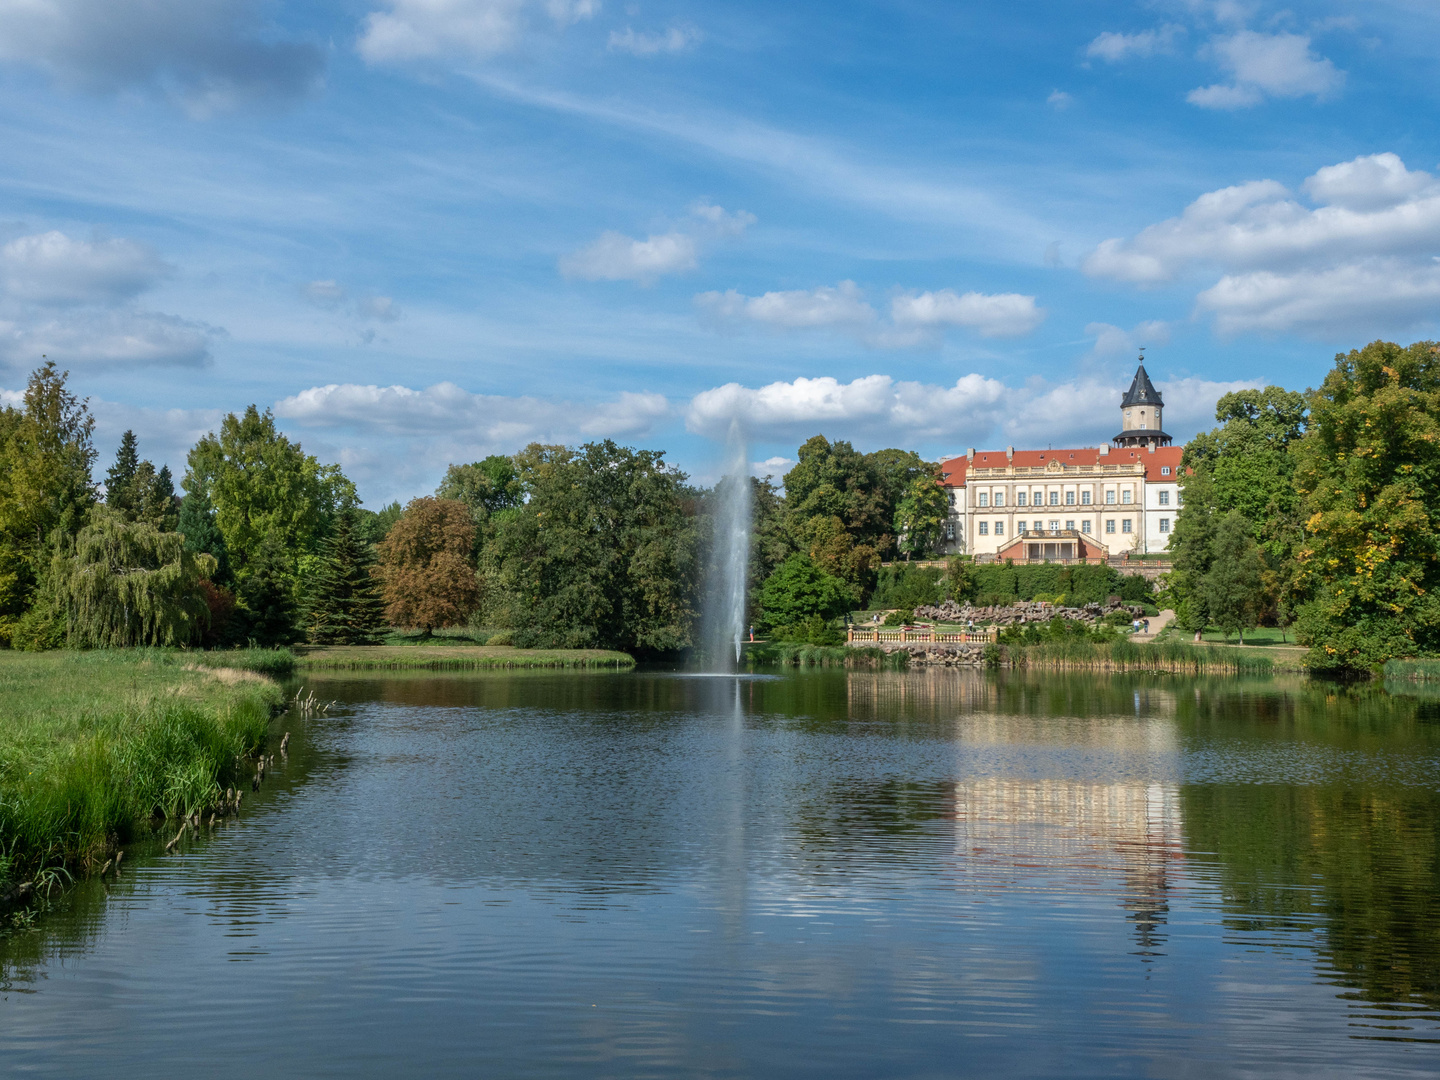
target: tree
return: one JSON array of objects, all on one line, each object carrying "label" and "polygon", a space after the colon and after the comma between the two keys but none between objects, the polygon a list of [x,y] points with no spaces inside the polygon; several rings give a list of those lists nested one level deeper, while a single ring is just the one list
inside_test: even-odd
[{"label": "tree", "polygon": [[136,437],[133,430],[125,430],[116,455],[116,461],[106,473],[106,504],[123,511],[129,509],[129,488],[139,465],[138,446]]},{"label": "tree", "polygon": [[66,389],[67,372],[57,372],[53,363],[48,362],[31,374],[21,408],[0,408],[0,639],[8,639],[18,617],[27,609],[39,580],[63,538],[73,537],[83,525],[97,492],[90,472],[95,458],[92,439],[94,422],[86,403]]},{"label": "tree", "polygon": [[856,543],[852,534],[846,530],[842,521],[836,516],[815,515],[805,523],[805,549],[815,563],[827,572],[844,580],[859,603],[873,591],[881,561],[874,547],[868,544]]},{"label": "tree", "polygon": [[379,547],[380,563],[376,574],[381,582],[387,617],[392,625],[432,629],[463,623],[479,604],[481,596],[471,556],[475,529],[468,507],[460,501],[423,497],[412,500]]},{"label": "tree", "polygon": [[938,467],[932,466],[931,473],[915,476],[910,482],[894,513],[894,527],[900,547],[906,551],[907,559],[915,553],[924,554],[939,542],[950,513],[949,498],[937,479]]},{"label": "tree", "polygon": [[1422,341],[1407,347],[1377,340],[1359,350],[1337,356],[1334,368],[1311,397],[1308,433],[1294,446],[1296,486],[1303,501],[1304,538],[1297,548],[1299,586],[1307,598],[1296,620],[1301,639],[1311,646],[1309,664],[1315,670],[1366,670],[1396,657],[1440,652],[1440,345]]},{"label": "tree", "polygon": [[573,448],[533,444],[514,459],[527,495],[525,505],[499,522],[485,558],[506,597],[517,644],[575,647],[603,647],[646,652],[668,652],[691,645],[699,574],[697,504],[683,473],[665,463],[663,453],[625,448],[609,440]]},{"label": "tree", "polygon": [[437,498],[455,500],[465,503],[479,519],[501,511],[518,508],[523,501],[523,484],[512,460],[502,455],[492,455],[476,463],[449,466],[436,494]]},{"label": "tree", "polygon": [[1203,593],[1207,609],[1215,623],[1227,635],[1237,632],[1243,645],[1243,628],[1255,625],[1257,614],[1263,601],[1262,563],[1260,551],[1253,538],[1253,525],[1239,510],[1232,510],[1219,521],[1212,544],[1211,566],[1203,581]]},{"label": "tree", "polygon": [[296,640],[296,607],[289,571],[289,561],[277,530],[265,534],[251,560],[249,572],[239,585],[238,594],[240,605],[236,613],[237,629],[249,640],[260,646],[288,645]]},{"label": "tree", "polygon": [[147,645],[172,646],[196,643],[210,623],[204,583],[215,567],[212,557],[187,551],[181,534],[161,530],[149,523],[127,521],[121,512],[108,508],[97,508],[75,538],[73,552],[55,556],[50,591],[65,626],[66,643],[75,648],[111,648]]},{"label": "tree", "polygon": [[242,581],[248,576],[262,544],[273,533],[279,546],[281,574],[292,581],[298,557],[313,554],[337,511],[357,504],[355,486],[334,466],[323,466],[278,431],[269,409],[262,414],[252,404],[242,415],[228,414],[222,421],[219,433],[204,436],[190,452],[183,486],[188,493],[203,494],[214,507],[216,524],[223,537],[235,576]]},{"label": "tree", "polygon": [[856,543],[869,543],[878,550],[887,550],[893,540],[889,532],[893,508],[887,505],[885,488],[876,463],[858,452],[846,441],[829,442],[824,436],[818,435],[806,441],[797,452],[797,463],[784,477],[787,507],[792,525],[792,532],[799,541],[806,533],[809,520],[817,516],[839,518]]},{"label": "tree", "polygon": [[844,581],[820,568],[806,554],[798,553],[789,557],[765,582],[760,595],[761,625],[768,629],[800,624],[815,616],[825,619],[838,618],[849,610],[854,597]]},{"label": "tree", "polygon": [[212,579],[218,585],[228,585],[232,578],[225,541],[216,524],[214,509],[207,496],[202,492],[194,492],[186,495],[181,501],[178,515],[177,530],[183,536],[185,549],[192,553],[206,553],[214,558],[216,566]]},{"label": "tree", "polygon": [[367,645],[378,643],[384,628],[384,606],[371,571],[372,561],[368,545],[360,534],[356,512],[346,510],[338,514],[331,535],[322,542],[319,568],[309,594],[303,620],[307,640],[314,644]]}]

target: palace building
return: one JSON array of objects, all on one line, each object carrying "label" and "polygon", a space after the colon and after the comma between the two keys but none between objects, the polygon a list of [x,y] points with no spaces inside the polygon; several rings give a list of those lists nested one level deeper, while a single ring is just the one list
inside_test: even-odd
[{"label": "palace building", "polygon": [[951,551],[973,555],[979,561],[1045,562],[1101,562],[1116,555],[1165,552],[1180,504],[1178,480],[1182,450],[1162,428],[1163,399],[1151,383],[1142,363],[1121,402],[1122,429],[1109,445],[1072,449],[976,451],[942,462],[942,481],[952,504],[946,539]]}]

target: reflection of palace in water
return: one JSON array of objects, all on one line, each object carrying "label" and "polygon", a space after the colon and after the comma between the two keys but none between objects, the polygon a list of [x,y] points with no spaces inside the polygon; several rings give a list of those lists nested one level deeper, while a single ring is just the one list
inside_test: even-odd
[{"label": "reflection of palace in water", "polygon": [[[1057,692],[1053,680],[1043,684],[988,679],[977,672],[929,672],[908,676],[854,673],[849,680],[850,716],[923,715],[947,728],[958,756],[953,815],[958,872],[979,887],[1035,887],[1049,874],[1066,890],[1112,896],[1118,876],[1141,956],[1153,953],[1161,946],[1175,864],[1183,857],[1183,824],[1179,786],[1170,772],[1179,749],[1172,694],[1166,690],[1082,679]],[[1076,776],[1015,776],[1036,764],[1026,748],[1044,747],[1053,771],[1073,771]],[[1113,772],[1133,774],[1135,779],[1102,779]],[[1066,715],[1067,694],[1075,708]],[[965,776],[974,770],[991,775]]]}]

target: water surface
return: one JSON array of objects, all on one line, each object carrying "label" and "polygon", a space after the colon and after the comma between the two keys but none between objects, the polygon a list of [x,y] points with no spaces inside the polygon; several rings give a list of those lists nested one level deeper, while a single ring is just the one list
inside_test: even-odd
[{"label": "water surface", "polygon": [[320,718],[282,717],[292,749],[239,819],[172,854],[132,850],[119,883],[86,883],[35,931],[0,942],[0,1059],[14,1075],[446,1077],[1434,1076],[1440,1069],[1440,707],[1422,700],[1286,681],[1002,674],[797,672],[775,679],[689,679],[639,672],[589,675],[532,673],[310,679],[306,685],[338,705]]}]

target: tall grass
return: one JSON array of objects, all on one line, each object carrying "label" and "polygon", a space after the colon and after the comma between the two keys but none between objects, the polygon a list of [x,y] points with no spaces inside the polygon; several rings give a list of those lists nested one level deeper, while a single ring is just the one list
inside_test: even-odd
[{"label": "tall grass", "polygon": [[1393,659],[1385,663],[1383,673],[1385,680],[1435,681],[1440,679],[1440,659]]},{"label": "tall grass", "polygon": [[1074,670],[1127,671],[1269,675],[1276,670],[1274,659],[1245,649],[1203,646],[1171,641],[1138,644],[1127,640],[1105,643],[1062,639],[1023,647],[1006,646],[1002,662],[1009,666]]},{"label": "tall grass", "polygon": [[748,666],[774,665],[804,667],[832,667],[905,669],[908,665],[909,653],[904,650],[887,651],[873,647],[821,646],[786,643],[762,643],[745,646],[745,659]]},{"label": "tall grass", "polygon": [[331,646],[305,649],[297,661],[297,667],[303,670],[374,670],[393,669],[464,670],[520,668],[563,668],[582,669],[635,667],[636,660],[627,653],[601,649],[549,650],[470,645],[449,648],[441,646],[418,648],[410,646]]},{"label": "tall grass", "polygon": [[[54,867],[78,874],[89,870],[117,844],[131,839],[147,817],[184,815],[216,802],[224,784],[233,779],[239,757],[253,753],[264,743],[271,711],[284,700],[279,686],[261,677],[222,678],[196,667],[195,654],[159,649],[0,655],[0,896],[12,884]],[[241,663],[255,666],[253,657],[238,656]]]}]

